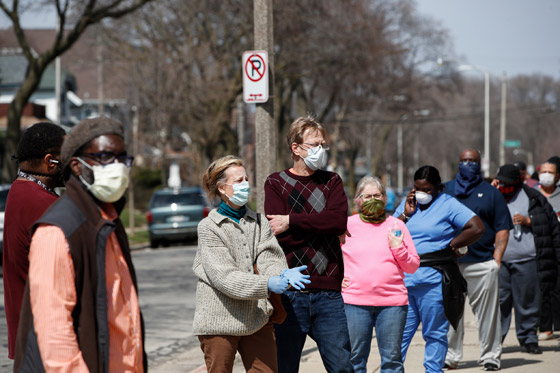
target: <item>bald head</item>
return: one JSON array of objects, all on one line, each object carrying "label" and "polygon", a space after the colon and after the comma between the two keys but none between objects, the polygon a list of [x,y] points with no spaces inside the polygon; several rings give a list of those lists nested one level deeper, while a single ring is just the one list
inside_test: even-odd
[{"label": "bald head", "polygon": [[461,153],[460,158],[460,162],[465,162],[467,161],[480,163],[481,162],[481,158],[480,153],[479,151],[473,148],[465,148]]}]

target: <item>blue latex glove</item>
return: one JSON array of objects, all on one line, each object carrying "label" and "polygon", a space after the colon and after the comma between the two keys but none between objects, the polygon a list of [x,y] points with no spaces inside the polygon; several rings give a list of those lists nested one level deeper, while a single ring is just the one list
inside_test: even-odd
[{"label": "blue latex glove", "polygon": [[288,288],[289,284],[288,280],[279,276],[273,276],[269,278],[268,283],[268,289],[273,292],[279,294],[281,294]]},{"label": "blue latex glove", "polygon": [[297,267],[289,269],[283,271],[281,277],[287,279],[290,285],[294,287],[295,289],[300,290],[305,289],[305,284],[309,284],[312,282],[307,279],[311,276],[300,273],[308,268],[305,264],[304,266]]}]

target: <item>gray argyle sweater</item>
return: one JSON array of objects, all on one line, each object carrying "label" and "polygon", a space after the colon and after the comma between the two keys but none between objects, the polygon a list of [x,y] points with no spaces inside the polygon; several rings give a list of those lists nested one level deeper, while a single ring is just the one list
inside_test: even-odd
[{"label": "gray argyle sweater", "polygon": [[[218,213],[216,209],[212,210],[207,218],[203,219],[198,226],[198,247],[193,266],[194,273],[198,276],[196,295],[196,306],[193,324],[193,335],[225,335],[240,336],[253,334],[266,324],[272,311],[272,307],[268,301],[268,277],[280,275],[288,266],[283,252],[271,230],[267,218],[260,218],[260,226],[257,220],[257,213],[247,208],[247,212],[238,224],[232,220]],[[254,274],[253,266],[256,262],[259,275]]]}]

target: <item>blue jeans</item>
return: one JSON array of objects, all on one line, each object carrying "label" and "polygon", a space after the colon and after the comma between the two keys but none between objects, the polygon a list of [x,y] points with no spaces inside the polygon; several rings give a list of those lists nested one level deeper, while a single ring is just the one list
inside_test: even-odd
[{"label": "blue jeans", "polygon": [[442,283],[430,284],[407,287],[409,298],[409,302],[407,318],[403,335],[402,348],[403,362],[406,357],[407,350],[420,323],[422,323],[422,333],[425,344],[424,361],[425,373],[431,373],[442,372],[448,347],[447,335],[449,327],[449,323],[444,313],[442,291]]},{"label": "blue jeans", "polygon": [[306,293],[296,291],[288,291],[282,295],[282,301],[287,313],[287,317],[283,324],[274,324],[275,328],[279,373],[289,373],[298,372],[302,351],[308,334],[317,344],[325,369],[329,372],[353,372],[350,360],[350,345],[343,300],[339,291],[325,291]]},{"label": "blue jeans", "polygon": [[381,372],[404,372],[403,361],[401,351],[402,338],[407,314],[408,306],[363,306],[359,305],[345,304],[345,309],[347,320],[351,346],[351,362],[355,372],[367,372],[367,362],[370,352],[373,328],[375,325],[377,343],[381,359]]}]

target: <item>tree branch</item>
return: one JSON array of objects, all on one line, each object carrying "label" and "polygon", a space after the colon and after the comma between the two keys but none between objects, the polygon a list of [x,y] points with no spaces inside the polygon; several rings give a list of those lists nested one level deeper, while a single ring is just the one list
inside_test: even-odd
[{"label": "tree branch", "polygon": [[24,33],[19,20],[18,7],[19,7],[18,0],[14,0],[12,4],[12,10],[10,11],[3,2],[0,2],[0,7],[13,23],[13,29],[19,44],[22,49],[24,54],[26,58],[30,64],[34,63],[35,59],[32,52]]}]

